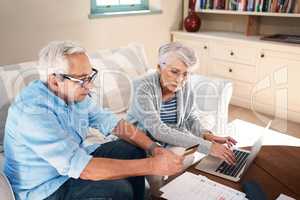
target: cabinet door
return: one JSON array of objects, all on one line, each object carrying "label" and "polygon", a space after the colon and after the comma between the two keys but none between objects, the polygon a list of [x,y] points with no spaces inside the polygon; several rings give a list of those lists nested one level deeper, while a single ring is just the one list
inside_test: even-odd
[{"label": "cabinet door", "polygon": [[[261,109],[267,109],[268,113],[276,115],[287,111],[288,115],[300,112],[300,59],[299,61],[300,55],[294,55],[290,54],[286,55],[286,56],[282,53],[275,57],[276,54],[266,52],[260,60],[259,65],[259,74],[258,72],[259,79],[252,91],[253,102],[255,106],[261,107]],[[300,119],[292,119],[298,121]]]},{"label": "cabinet door", "polygon": [[198,40],[190,40],[177,37],[174,37],[174,41],[179,42],[189,47],[193,48],[196,52],[198,58],[198,62],[195,69],[194,70],[195,72],[200,74],[203,75],[207,75],[207,71],[209,63],[209,52],[208,54],[209,49],[208,42],[202,40],[196,39]]}]

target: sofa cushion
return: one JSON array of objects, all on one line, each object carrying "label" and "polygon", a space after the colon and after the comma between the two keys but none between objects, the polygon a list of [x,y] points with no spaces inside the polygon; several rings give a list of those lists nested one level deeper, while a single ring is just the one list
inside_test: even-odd
[{"label": "sofa cushion", "polygon": [[8,109],[11,103],[11,102],[20,91],[29,83],[33,80],[37,80],[40,76],[40,72],[36,66],[36,62],[25,62],[27,63],[22,63],[14,65],[10,65],[2,66],[0,68],[0,89],[1,93],[0,104],[0,146],[3,144],[4,130],[7,114]]},{"label": "sofa cushion", "polygon": [[94,97],[100,106],[104,108],[108,108],[115,113],[120,113],[126,111],[128,108],[131,96],[132,80],[141,76],[145,74],[148,68],[146,57],[142,46],[135,44],[130,44],[130,45],[116,49],[111,49],[99,50],[95,53],[91,55],[91,61],[93,66],[99,70],[99,74],[95,82]]},{"label": "sofa cushion", "polygon": [[143,45],[134,43],[133,43],[126,46],[118,48],[110,49],[100,49],[98,50],[94,53],[90,54],[91,59],[98,59],[102,60],[104,65],[110,67],[118,68],[121,70],[135,74],[140,74],[138,75],[144,74],[147,70],[149,68],[144,49]]}]

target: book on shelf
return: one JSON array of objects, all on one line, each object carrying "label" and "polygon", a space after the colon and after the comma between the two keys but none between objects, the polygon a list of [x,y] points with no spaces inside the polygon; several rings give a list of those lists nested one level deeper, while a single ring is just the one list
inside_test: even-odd
[{"label": "book on shelf", "polygon": [[224,10],[225,8],[225,0],[214,0],[213,3],[213,9],[220,9]]},{"label": "book on shelf", "polygon": [[247,11],[254,11],[255,7],[255,0],[248,0]]},{"label": "book on shelf", "polygon": [[238,10],[241,11],[246,11],[247,9],[247,0],[238,0]]},{"label": "book on shelf", "polygon": [[300,13],[300,0],[296,0],[295,4],[295,8],[293,9],[292,7],[293,13]]},{"label": "book on shelf", "polygon": [[269,13],[270,11],[271,13],[271,9],[273,0],[269,0],[267,7]]},{"label": "book on shelf", "polygon": [[229,10],[229,3],[230,1],[229,0],[225,0],[225,10]]},{"label": "book on shelf", "polygon": [[237,10],[237,0],[229,0],[229,10]]},{"label": "book on shelf", "polygon": [[205,9],[206,7],[205,8],[206,4],[206,0],[199,0],[200,2],[200,9]]},{"label": "book on shelf", "polygon": [[285,13],[300,13],[300,0],[197,0],[196,7],[201,10],[209,9],[222,10],[230,10],[235,11],[233,10],[242,11],[266,12]]}]

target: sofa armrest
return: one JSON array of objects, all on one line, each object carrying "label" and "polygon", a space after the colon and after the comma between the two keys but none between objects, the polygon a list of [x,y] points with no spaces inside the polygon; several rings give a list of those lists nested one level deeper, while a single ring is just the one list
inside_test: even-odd
[{"label": "sofa armrest", "polygon": [[227,127],[228,119],[228,114],[229,104],[232,96],[233,88],[232,82],[228,80],[215,78],[199,75],[191,75],[191,84],[194,94],[196,106],[199,112],[199,116],[204,127],[219,135],[224,135]]}]

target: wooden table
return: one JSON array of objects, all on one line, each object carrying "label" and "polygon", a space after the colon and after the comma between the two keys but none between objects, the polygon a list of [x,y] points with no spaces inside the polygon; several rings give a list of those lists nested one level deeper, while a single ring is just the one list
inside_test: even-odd
[{"label": "wooden table", "polygon": [[[261,150],[257,156],[255,160],[251,165],[246,173],[239,183],[235,183],[200,171],[194,168],[196,164],[186,170],[195,174],[200,174],[206,176],[210,179],[241,191],[241,187],[242,183],[246,181],[253,180],[260,184],[263,190],[266,194],[269,200],[273,200],[277,198],[279,194],[283,193],[292,197],[300,200],[300,147],[284,146],[263,146]],[[153,198],[156,199],[163,199],[158,197]]]}]

